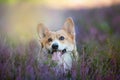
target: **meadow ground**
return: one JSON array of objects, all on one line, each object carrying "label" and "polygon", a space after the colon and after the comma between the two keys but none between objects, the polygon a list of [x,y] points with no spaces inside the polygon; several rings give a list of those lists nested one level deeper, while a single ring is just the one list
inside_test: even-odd
[{"label": "meadow ground", "polygon": [[[88,40],[78,41],[77,42],[78,49],[80,56],[78,63],[79,64],[73,64],[72,73],[65,78],[70,78],[73,80],[119,80],[120,78],[120,40],[119,35],[110,35],[112,36],[107,36],[105,40],[103,41],[102,42],[96,39],[88,37],[87,36]],[[63,80],[65,77],[61,75],[57,76],[55,74],[51,67],[49,60],[43,64],[38,62],[37,58],[40,48],[39,44],[38,44],[37,40],[32,40],[25,44],[24,44],[21,42],[17,44],[18,45],[12,43],[12,40],[11,43],[7,36],[1,35],[0,36],[0,79],[5,80],[14,80],[12,79],[21,80]],[[77,38],[79,38],[78,36]]]}]

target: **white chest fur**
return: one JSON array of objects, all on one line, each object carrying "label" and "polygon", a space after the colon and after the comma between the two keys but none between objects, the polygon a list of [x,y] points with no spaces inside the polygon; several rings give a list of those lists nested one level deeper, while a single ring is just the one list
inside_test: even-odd
[{"label": "white chest fur", "polygon": [[72,53],[68,52],[63,54],[58,62],[58,66],[62,69],[64,69],[64,71],[69,70],[71,70],[72,66],[72,61],[73,63],[72,56],[73,58]]}]

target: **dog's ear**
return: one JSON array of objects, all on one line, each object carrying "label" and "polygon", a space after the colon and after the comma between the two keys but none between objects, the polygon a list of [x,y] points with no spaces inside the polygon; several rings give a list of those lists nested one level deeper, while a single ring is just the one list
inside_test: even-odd
[{"label": "dog's ear", "polygon": [[40,23],[41,24],[38,24],[37,28],[37,32],[39,36],[40,40],[44,38],[47,34],[49,31],[48,29],[44,24]]},{"label": "dog's ear", "polygon": [[63,29],[64,30],[69,34],[72,36],[76,36],[75,35],[74,23],[71,17],[70,17],[68,18],[67,18],[64,24]]}]

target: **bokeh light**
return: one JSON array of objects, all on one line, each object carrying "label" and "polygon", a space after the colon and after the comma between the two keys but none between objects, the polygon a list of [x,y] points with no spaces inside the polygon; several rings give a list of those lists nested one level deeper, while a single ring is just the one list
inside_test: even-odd
[{"label": "bokeh light", "polygon": [[19,39],[23,41],[28,40],[36,36],[36,27],[38,23],[42,22],[46,24],[50,29],[56,29],[60,28],[63,24],[65,19],[65,17],[64,15],[66,11],[64,10],[70,10],[68,9],[77,10],[83,9],[96,8],[103,7],[112,5],[113,4],[118,4],[120,1],[118,0],[27,0],[23,1],[19,0],[1,0],[0,2],[1,6],[0,9],[0,13],[2,17],[0,20],[1,22],[0,27],[4,27],[6,32],[7,32],[9,36],[16,39],[21,38]]}]

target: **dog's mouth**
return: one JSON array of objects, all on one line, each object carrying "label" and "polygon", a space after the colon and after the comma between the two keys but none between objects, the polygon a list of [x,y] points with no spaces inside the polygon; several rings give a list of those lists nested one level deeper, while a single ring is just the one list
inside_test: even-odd
[{"label": "dog's mouth", "polygon": [[57,61],[59,61],[60,60],[62,55],[66,52],[66,49],[62,49],[64,50],[52,50],[52,60]]}]

